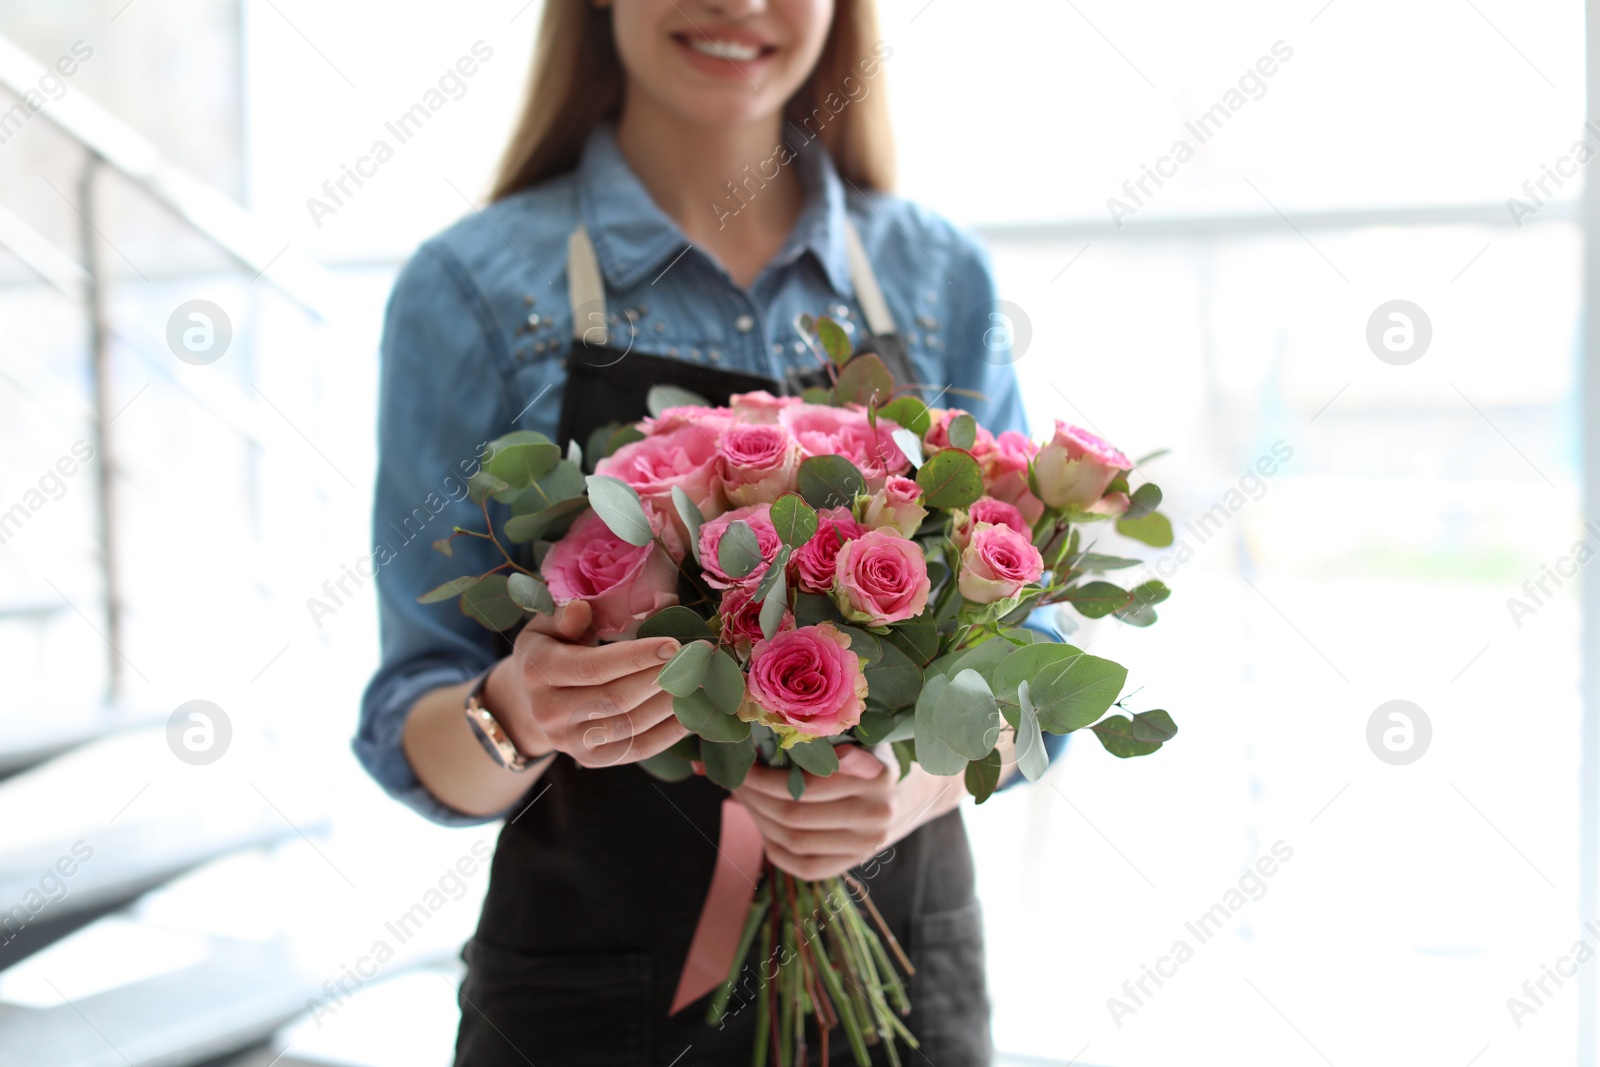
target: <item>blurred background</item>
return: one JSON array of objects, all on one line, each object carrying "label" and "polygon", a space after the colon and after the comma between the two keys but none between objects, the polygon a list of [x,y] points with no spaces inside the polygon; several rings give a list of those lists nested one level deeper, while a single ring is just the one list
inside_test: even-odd
[{"label": "blurred background", "polygon": [[[1595,1064],[1600,976],[1600,701],[1595,574],[1581,567],[1600,547],[1600,441],[1585,437],[1582,366],[1600,364],[1600,330],[1585,344],[1582,294],[1600,289],[1600,211],[1583,208],[1600,76],[1584,64],[1600,4],[1458,0],[999,1],[882,0],[903,192],[981,234],[992,249],[1035,428],[1059,417],[1092,427],[1147,463],[1178,530],[1174,548],[1137,551],[1176,591],[1151,631],[1084,623],[1073,640],[1129,665],[1141,706],[1172,709],[1184,732],[1154,758],[1124,763],[1074,743],[1045,779],[966,811],[980,864],[1001,1064]],[[382,307],[396,270],[418,243],[482,202],[522,93],[539,0],[323,5],[302,0],[8,0],[0,9],[0,841],[0,1065],[446,1065],[451,1060],[459,947],[474,925],[496,826],[442,830],[384,797],[349,754],[358,696],[378,654],[371,586],[350,579],[369,552],[376,358]],[[332,213],[308,205],[479,41],[493,50],[461,91]],[[175,341],[198,307],[212,324],[199,357]]]}]

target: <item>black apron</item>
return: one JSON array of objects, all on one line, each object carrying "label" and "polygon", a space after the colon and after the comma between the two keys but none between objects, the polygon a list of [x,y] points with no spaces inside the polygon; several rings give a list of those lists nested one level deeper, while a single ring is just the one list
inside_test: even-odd
[{"label": "black apron", "polygon": [[[668,1011],[711,880],[726,791],[701,776],[667,784],[632,765],[587,770],[563,754],[543,773],[529,803],[501,831],[478,930],[463,952],[468,971],[461,987],[456,1067],[561,1067],[723,1064],[744,1067],[751,1061],[760,940],[746,960],[747,994],[736,993],[720,1028],[706,1025],[707,996],[672,1016]],[[918,970],[908,989],[914,1010],[906,1023],[922,1044],[921,1055],[901,1047],[902,1062],[950,1067],[989,1067],[991,1046],[981,923],[970,850],[960,813],[951,811],[854,870]],[[609,347],[603,309],[597,327],[592,312],[604,296],[591,246],[581,228],[572,238],[569,271],[575,335],[557,441],[586,443],[590,432],[610,422],[629,423],[645,416],[645,397],[652,384],[673,384],[724,405],[731,394],[761,389],[788,395],[826,379],[796,374],[783,381]],[[857,349],[877,351],[899,381],[913,381],[905,351],[853,230],[849,231],[852,277],[871,335]],[[830,1033],[831,1063],[854,1063],[842,1029]],[[821,1062],[814,1023],[808,1023],[812,1063]],[[874,1065],[888,1062],[880,1047],[872,1049]]]}]

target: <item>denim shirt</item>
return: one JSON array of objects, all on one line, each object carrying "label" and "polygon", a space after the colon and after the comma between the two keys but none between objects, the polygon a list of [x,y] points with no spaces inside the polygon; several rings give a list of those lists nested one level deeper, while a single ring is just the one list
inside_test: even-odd
[{"label": "denim shirt", "polygon": [[[849,277],[845,218],[856,227],[929,402],[947,386],[981,395],[947,394],[941,406],[963,406],[991,431],[1026,430],[1023,405],[1008,354],[987,331],[995,286],[986,256],[972,238],[920,207],[892,196],[861,191],[839,175],[820,143],[799,147],[792,162],[806,189],[805,205],[787,242],[746,291],[657,207],[618,149],[613,129],[604,125],[591,133],[577,169],[494,203],[423,244],[397,277],[386,311],[381,353],[374,544],[382,661],[364,694],[354,752],[367,771],[392,795],[439,823],[459,826],[491,820],[456,812],[435,799],[418,780],[400,744],[408,709],[427,691],[473,678],[502,655],[501,639],[448,603],[420,605],[417,596],[454,577],[485,572],[501,561],[492,544],[456,537],[450,559],[429,546],[458,526],[481,530],[484,515],[465,495],[484,443],[519,428],[555,436],[572,328],[566,267],[569,236],[581,221],[587,228],[604,278],[612,345],[780,379],[788,367],[815,365],[791,325],[799,313],[835,315],[852,333],[867,329]],[[749,171],[724,201],[706,208],[727,225],[739,225],[737,210],[761,194],[761,176]]]}]

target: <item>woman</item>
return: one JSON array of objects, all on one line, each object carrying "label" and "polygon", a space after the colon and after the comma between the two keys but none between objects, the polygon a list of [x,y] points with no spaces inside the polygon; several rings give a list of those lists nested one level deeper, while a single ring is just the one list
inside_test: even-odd
[{"label": "woman", "polygon": [[[424,245],[400,275],[389,306],[383,348],[376,527],[394,555],[379,577],[384,662],[365,695],[356,753],[389,792],[441,823],[464,824],[505,817],[480,926],[467,948],[458,1064],[747,1063],[756,1012],[735,1010],[719,1030],[704,1025],[705,1000],[668,1012],[713,870],[724,793],[705,779],[660,783],[634,765],[685,736],[654,676],[676,646],[670,639],[594,645],[583,602],[528,623],[510,647],[456,611],[414,603],[418,594],[453,576],[494,565],[472,540],[447,561],[425,543],[482,519],[460,489],[484,442],[519,427],[583,443],[594,426],[642,417],[644,392],[658,380],[688,385],[717,402],[752,386],[791,390],[816,363],[792,331],[797,313],[832,314],[932,400],[947,386],[984,396],[965,402],[989,428],[1022,428],[1022,403],[1004,351],[983,346],[995,289],[982,252],[945,222],[884,193],[891,176],[882,69],[893,51],[878,38],[872,0],[547,0],[529,98],[490,206]],[[739,793],[778,867],[815,879],[856,867],[917,967],[910,1027],[938,1067],[988,1064],[991,1046],[971,857],[958,811],[960,783],[921,772],[811,780],[800,803],[788,798],[784,773],[756,767]]]}]

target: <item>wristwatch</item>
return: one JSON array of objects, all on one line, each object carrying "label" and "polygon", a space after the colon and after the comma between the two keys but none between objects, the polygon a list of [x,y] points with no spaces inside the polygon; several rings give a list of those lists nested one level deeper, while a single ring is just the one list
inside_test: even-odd
[{"label": "wristwatch", "polygon": [[483,704],[481,698],[491,671],[485,671],[476,681],[465,699],[465,715],[469,726],[482,747],[498,764],[513,772],[522,773],[555,753],[529,757],[520,752],[503,727]]}]

